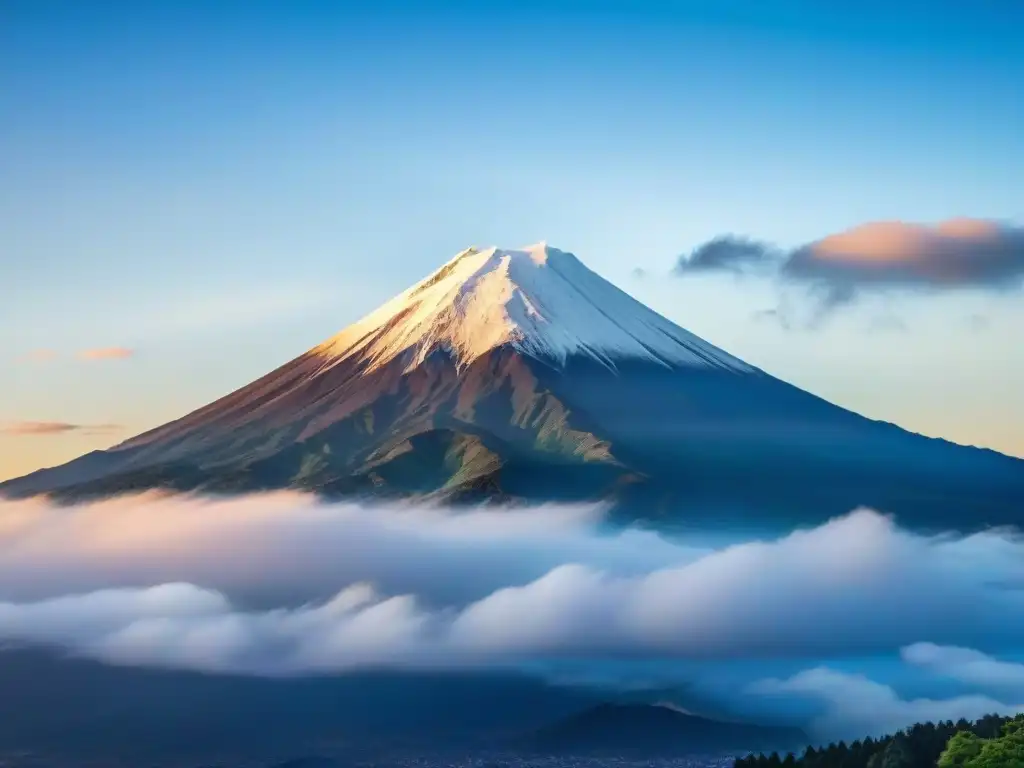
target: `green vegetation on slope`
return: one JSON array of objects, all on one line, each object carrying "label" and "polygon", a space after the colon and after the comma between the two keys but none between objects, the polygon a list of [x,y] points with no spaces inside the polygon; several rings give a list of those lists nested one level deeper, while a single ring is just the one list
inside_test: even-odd
[{"label": "green vegetation on slope", "polygon": [[949,741],[938,761],[939,768],[1017,768],[1024,765],[1024,715],[1020,715],[1003,725],[1003,734],[994,738],[982,738],[969,731],[955,734]]},{"label": "green vegetation on slope", "polygon": [[876,740],[870,737],[862,741],[832,743],[820,749],[808,747],[803,756],[771,754],[752,755],[735,760],[734,768],[776,768],[780,766],[810,768],[937,768],[1024,768],[1024,714],[1011,719],[994,715],[988,715],[973,723],[966,721],[916,724],[910,728]]}]

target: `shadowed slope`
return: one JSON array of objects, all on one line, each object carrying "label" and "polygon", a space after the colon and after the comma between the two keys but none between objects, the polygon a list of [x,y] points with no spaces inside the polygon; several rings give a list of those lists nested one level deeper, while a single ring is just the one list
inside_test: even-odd
[{"label": "shadowed slope", "polygon": [[548,754],[648,757],[663,758],[669,756],[729,754],[749,751],[798,750],[808,739],[800,729],[711,720],[666,706],[643,704],[609,704],[605,703],[573,715],[543,729],[526,740],[526,744],[536,752]]}]

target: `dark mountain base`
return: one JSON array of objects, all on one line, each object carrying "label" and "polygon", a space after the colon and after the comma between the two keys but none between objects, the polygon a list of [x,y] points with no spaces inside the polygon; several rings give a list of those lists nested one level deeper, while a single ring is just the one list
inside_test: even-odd
[{"label": "dark mountain base", "polygon": [[486,750],[515,736],[596,703],[593,693],[553,687],[534,679],[510,674],[451,674],[363,672],[340,676],[273,679],[108,666],[85,660],[67,659],[42,651],[3,650],[0,659],[0,756],[27,753],[67,758],[65,765],[105,758],[165,764],[178,761],[267,764],[307,754],[365,759],[393,754],[442,754]]},{"label": "dark mountain base", "polygon": [[662,706],[639,704],[609,704],[605,703],[576,714],[543,729],[524,740],[523,747],[535,753],[603,757],[664,758],[676,756],[731,754],[753,751],[795,751],[807,744],[807,736],[800,729],[718,721],[685,713]]},{"label": "dark mountain base", "polygon": [[591,359],[573,358],[558,368],[502,348],[460,371],[440,352],[408,373],[402,363],[364,375],[347,362],[313,376],[313,362],[306,356],[214,405],[110,451],[93,453],[69,464],[0,485],[0,495],[25,496],[45,492],[65,502],[154,489],[231,494],[286,488],[315,492],[329,498],[427,498],[452,503],[608,500],[618,523],[642,522],[675,528],[751,525],[782,529],[818,524],[863,505],[894,515],[904,525],[933,530],[976,530],[993,525],[1024,525],[1024,461],[915,434],[859,416],[763,374],[710,369],[674,368],[626,360],[612,370]]},{"label": "dark mountain base", "polygon": [[408,673],[363,671],[342,676],[273,679],[109,666],[87,660],[64,658],[42,650],[0,650],[0,687],[9,694],[0,698],[0,760],[12,755],[37,756],[34,765],[264,765],[315,766],[365,764],[380,765],[490,757],[514,764],[533,757],[615,755],[632,758],[745,753],[753,750],[794,748],[806,740],[799,730],[710,720],[647,704],[602,704],[601,690],[557,687],[514,673]]}]

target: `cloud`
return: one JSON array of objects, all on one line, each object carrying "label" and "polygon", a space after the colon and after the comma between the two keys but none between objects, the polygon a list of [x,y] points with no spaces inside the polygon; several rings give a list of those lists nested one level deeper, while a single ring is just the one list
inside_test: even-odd
[{"label": "cloud", "polygon": [[713,239],[695,249],[689,256],[679,258],[673,270],[679,275],[693,272],[727,271],[742,272],[773,264],[781,259],[782,254],[767,244],[747,238],[733,235],[723,235]]},{"label": "cloud", "polygon": [[3,428],[3,433],[11,435],[46,435],[59,434],[80,429],[80,425],[61,422],[32,421],[10,423]]},{"label": "cloud", "polygon": [[681,275],[715,271],[770,274],[808,289],[823,313],[852,302],[865,291],[900,289],[943,291],[962,288],[1011,289],[1024,285],[1024,228],[982,219],[958,218],[931,225],[895,221],[867,223],[784,252],[765,243],[732,235],[720,236],[678,259],[674,272]]},{"label": "cloud", "polygon": [[865,224],[847,231],[827,237],[791,252],[783,267],[783,273],[796,277],[862,285],[902,285],[914,287],[948,288],[966,286],[994,286],[1019,285],[1024,277],[1024,228],[1008,226],[991,221],[961,218],[946,221],[933,226],[898,222],[878,222]]},{"label": "cloud", "polygon": [[812,734],[824,739],[879,737],[920,722],[967,719],[976,720],[988,714],[1012,715],[1024,710],[1024,703],[1009,703],[983,695],[967,695],[940,699],[926,698],[903,699],[892,687],[874,681],[863,675],[846,673],[826,667],[815,667],[784,679],[770,678],[756,682],[747,688],[748,693],[757,696],[790,699],[794,696],[808,698],[823,705],[822,711],[813,718],[810,727]]},{"label": "cloud", "polygon": [[77,354],[80,359],[89,361],[112,360],[128,359],[135,355],[135,350],[123,347],[109,347],[107,348],[96,348],[83,350]]},{"label": "cloud", "polygon": [[112,587],[191,582],[228,594],[246,603],[276,607],[324,600],[353,583],[370,582],[384,594],[414,593],[429,605],[468,604],[507,586],[528,584],[566,563],[576,563],[610,575],[628,577],[695,559],[710,550],[672,542],[650,531],[627,530],[608,535],[598,530],[604,509],[600,506],[546,505],[523,509],[483,509],[460,513],[427,505],[400,504],[367,506],[355,503],[324,504],[314,497],[293,493],[258,494],[242,498],[212,499],[152,494],[59,508],[37,499],[0,502],[0,599],[22,601]]},{"label": "cloud", "polygon": [[988,689],[997,689],[1002,688],[1020,690],[1024,689],[1024,664],[1020,663],[1001,661],[989,655],[970,648],[951,646],[940,646],[932,643],[922,642],[902,648],[901,655],[905,662],[960,681]]},{"label": "cloud", "polygon": [[78,432],[92,435],[99,434],[105,434],[120,431],[122,426],[114,424],[103,424],[87,425],[48,421],[22,421],[8,424],[0,428],[0,433],[16,436],[33,436],[65,434],[71,432]]},{"label": "cloud", "polygon": [[337,671],[368,665],[391,667],[499,667],[556,659],[709,660],[833,657],[891,652],[920,641],[981,648],[994,643],[1024,647],[1024,626],[1005,619],[1024,610],[1024,594],[998,585],[1024,577],[1024,542],[1005,531],[964,537],[922,537],[900,530],[886,517],[864,509],[811,530],[717,548],[667,539],[647,530],[603,531],[599,507],[550,506],[536,509],[484,509],[458,513],[431,506],[326,504],[292,493],[227,500],[149,495],[59,509],[38,500],[0,503],[0,641],[48,644],[113,663],[167,666],[258,674]]}]

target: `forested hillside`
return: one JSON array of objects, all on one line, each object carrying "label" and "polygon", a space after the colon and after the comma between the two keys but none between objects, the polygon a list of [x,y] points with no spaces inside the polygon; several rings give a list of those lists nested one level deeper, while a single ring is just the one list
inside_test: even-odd
[{"label": "forested hillside", "polygon": [[1024,714],[1012,719],[995,715],[989,715],[973,723],[966,720],[919,724],[880,739],[869,738],[848,743],[840,741],[821,748],[808,747],[802,756],[771,754],[752,755],[735,760],[734,768],[776,768],[780,766],[808,768],[937,768],[1024,768]]}]

